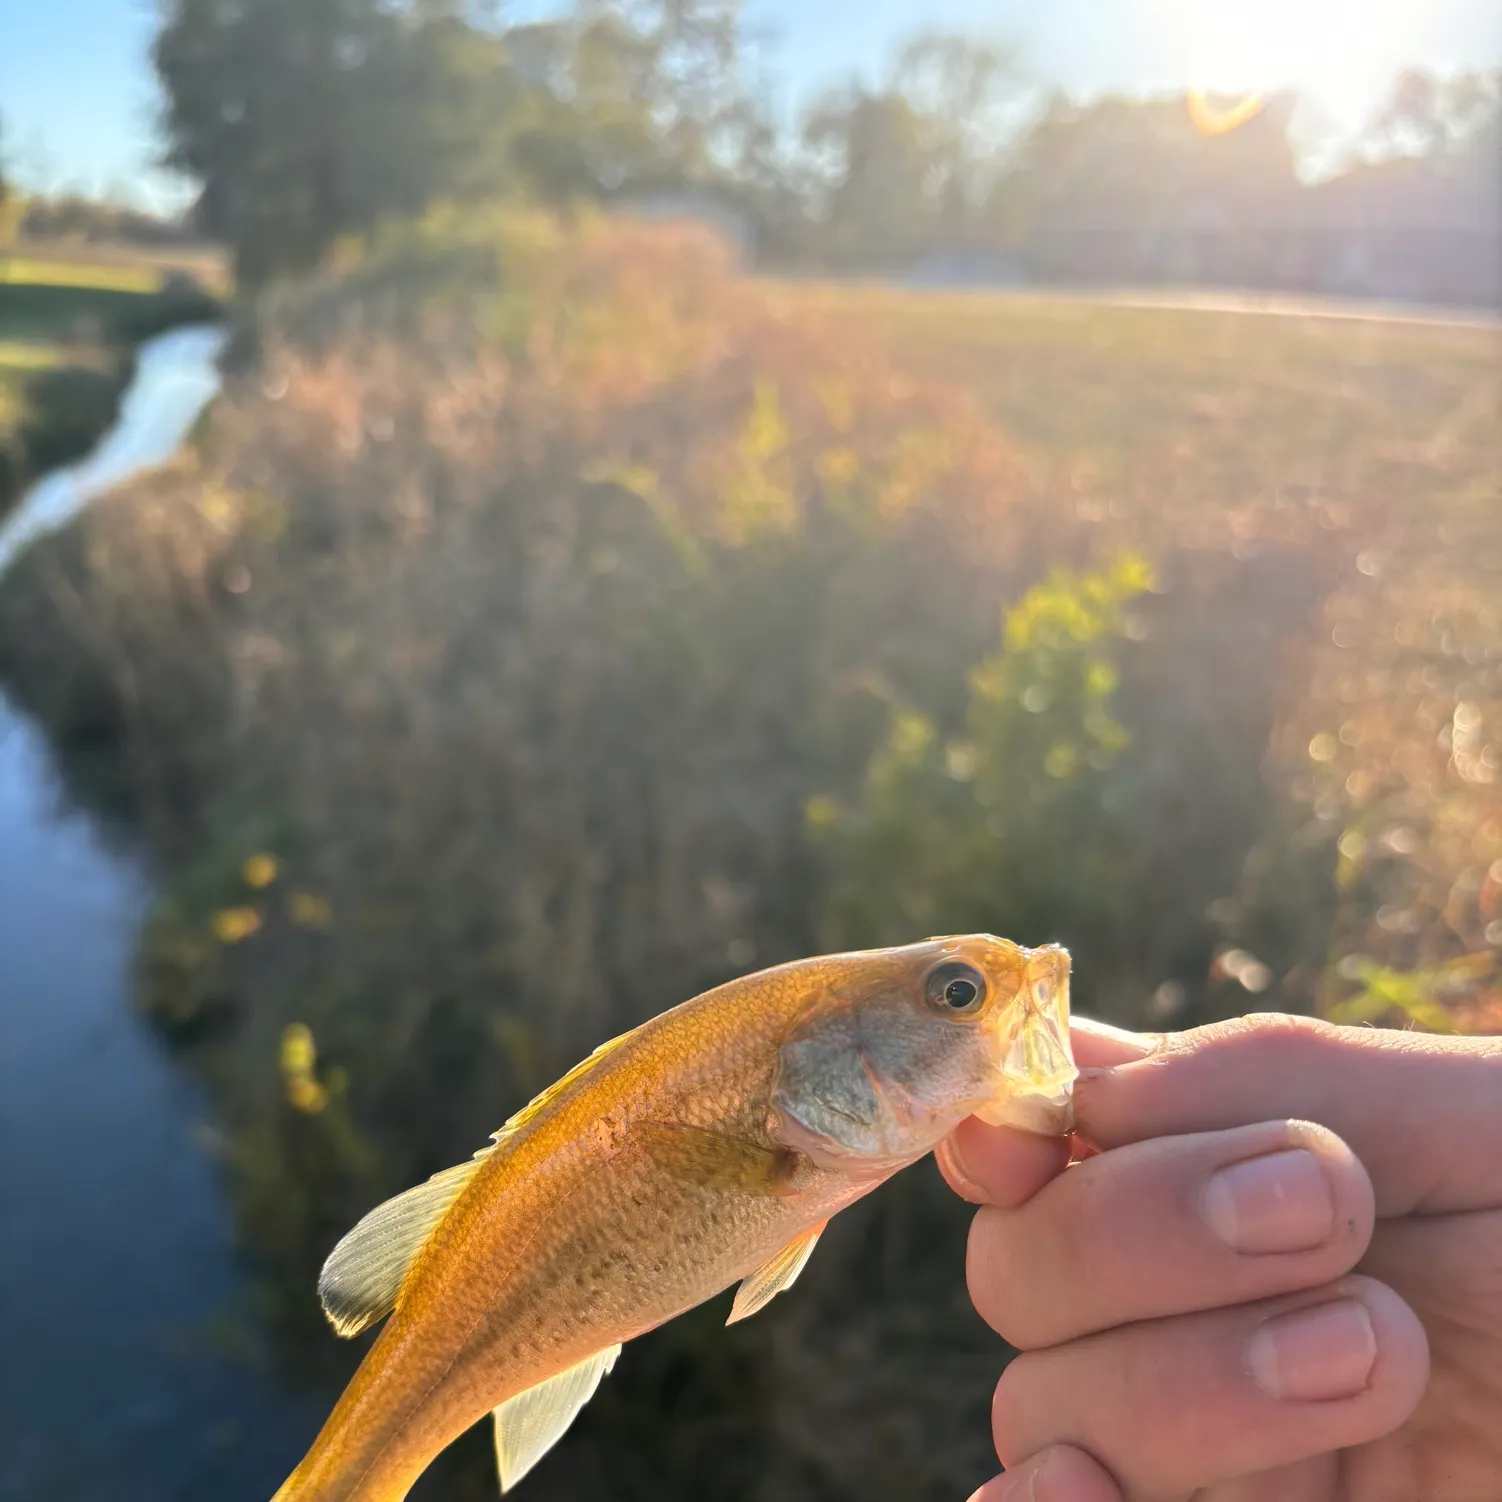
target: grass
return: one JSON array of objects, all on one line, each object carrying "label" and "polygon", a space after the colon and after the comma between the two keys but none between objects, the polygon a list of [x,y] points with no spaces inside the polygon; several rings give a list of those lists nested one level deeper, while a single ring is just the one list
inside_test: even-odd
[{"label": "grass", "polygon": [[39,283],[59,278],[60,284],[143,292],[159,290],[163,280],[173,274],[189,276],[218,296],[228,296],[232,290],[232,277],[227,256],[213,246],[146,246],[93,242],[20,240],[0,254],[0,280],[22,268],[18,279]]},{"label": "grass", "polygon": [[53,345],[4,340],[0,344],[0,378],[55,368],[64,363],[67,357],[59,347]]},{"label": "grass", "polygon": [[0,284],[74,288],[98,291],[148,295],[161,292],[167,274],[154,266],[101,263],[80,263],[21,257],[0,258]]},{"label": "grass", "polygon": [[1163,450],[1224,476],[1239,472],[1247,483],[1277,483],[1296,469],[1329,468],[1333,445],[1346,454],[1401,442],[1428,443],[1456,415],[1463,421],[1485,420],[1502,391],[1497,327],[1182,309],[1139,308],[1067,298],[983,293],[933,293],[865,286],[817,288],[792,294],[802,305],[842,313],[880,330],[913,370],[941,374],[966,385],[1019,441],[1046,457],[1096,448],[1124,473]]},{"label": "grass", "polygon": [[1225,549],[1252,567],[1260,557],[1325,559],[1315,632],[1285,645],[1264,767],[1288,805],[1312,812],[1307,828],[1339,846],[1324,953],[1294,959],[1286,941],[1296,922],[1271,889],[1288,873],[1272,833],[1251,856],[1251,875],[1222,907],[1244,926],[1237,939],[1281,959],[1289,990],[1336,1015],[1390,1019],[1401,984],[1362,978],[1454,975],[1455,987],[1413,1014],[1429,1026],[1446,1005],[1460,1026],[1494,1027],[1502,1018],[1496,959],[1502,940],[1502,530],[1502,380],[1498,325],[1143,308],[1049,298],[824,287],[806,300],[880,330],[913,376],[962,382],[1017,441],[1052,504],[1159,557],[1180,547]]}]

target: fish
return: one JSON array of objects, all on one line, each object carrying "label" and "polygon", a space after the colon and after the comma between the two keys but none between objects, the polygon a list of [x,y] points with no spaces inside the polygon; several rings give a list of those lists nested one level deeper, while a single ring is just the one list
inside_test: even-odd
[{"label": "fish", "polygon": [[829,1219],[932,1150],[968,1115],[1056,1136],[1071,1130],[1074,1065],[1068,1034],[1070,955],[1058,944],[1031,949],[979,933],[792,961],[734,979],[665,1011],[597,1049],[503,1125],[474,1157],[373,1208],[332,1250],[319,1277],[319,1299],[337,1334],[348,1338],[386,1321],[314,1442],[272,1502],[397,1502],[456,1437],[492,1414],[500,1488],[509,1492],[563,1435],[631,1340],[736,1285],[728,1324],[750,1317],[795,1284]]}]

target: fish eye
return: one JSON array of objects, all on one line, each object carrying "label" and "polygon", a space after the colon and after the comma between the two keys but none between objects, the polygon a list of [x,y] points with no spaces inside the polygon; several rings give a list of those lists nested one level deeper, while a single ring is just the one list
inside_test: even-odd
[{"label": "fish eye", "polygon": [[926,994],[929,1004],[940,1012],[962,1015],[972,1014],[979,1010],[985,1000],[986,990],[984,978],[974,967],[961,962],[947,962],[936,967],[928,976]]}]

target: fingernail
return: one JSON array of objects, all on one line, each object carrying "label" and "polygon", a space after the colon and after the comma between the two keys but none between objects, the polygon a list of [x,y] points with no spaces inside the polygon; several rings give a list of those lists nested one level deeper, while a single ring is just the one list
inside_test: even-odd
[{"label": "fingernail", "polygon": [[984,1190],[975,1179],[965,1162],[955,1136],[951,1135],[940,1143],[935,1152],[935,1157],[940,1160],[954,1188],[965,1197],[983,1203],[987,1197]]},{"label": "fingernail", "polygon": [[1059,1469],[1053,1464],[1054,1458],[1054,1451],[1047,1451],[1033,1470],[1029,1481],[1028,1502],[1061,1502],[1058,1489],[1050,1480],[1050,1474],[1056,1477]]},{"label": "fingernail", "polygon": [[1376,1339],[1366,1307],[1354,1300],[1344,1299],[1270,1319],[1256,1332],[1249,1345],[1248,1358],[1251,1374],[1258,1385],[1275,1398],[1296,1401],[1325,1401],[1352,1398],[1366,1389],[1376,1355]]},{"label": "fingernail", "polygon": [[1079,1067],[1078,1083],[1087,1083],[1096,1079],[1114,1075],[1118,1068],[1141,1062],[1159,1051],[1165,1042],[1164,1034],[1138,1033],[1076,1014],[1071,1020],[1071,1039],[1075,1059]]},{"label": "fingernail", "polygon": [[1056,1477],[1059,1470],[1051,1465],[1056,1452],[1049,1450],[1040,1457],[1033,1457],[1019,1466],[1008,1470],[972,1495],[968,1502],[1064,1502],[1063,1496],[1048,1478],[1051,1471]]},{"label": "fingernail", "polygon": [[1306,1149],[1292,1149],[1238,1162],[1216,1171],[1205,1184],[1201,1205],[1204,1220],[1217,1237],[1234,1250],[1243,1253],[1267,1253],[1305,1250],[1323,1245],[1334,1232],[1334,1204],[1329,1180],[1315,1155]]}]

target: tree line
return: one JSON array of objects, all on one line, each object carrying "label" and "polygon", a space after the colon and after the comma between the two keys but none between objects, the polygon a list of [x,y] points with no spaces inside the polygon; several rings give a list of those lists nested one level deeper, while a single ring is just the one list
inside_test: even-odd
[{"label": "tree line", "polygon": [[[1008,47],[961,33],[923,32],[907,40],[882,78],[834,85],[787,120],[774,109],[765,52],[735,0],[570,0],[548,21],[509,23],[495,0],[166,0],[152,58],[164,91],[165,162],[198,185],[191,229],[226,243],[247,286],[315,265],[340,239],[445,200],[621,204],[716,213],[758,264],[821,270],[912,273],[938,279],[1230,283],[1295,289],[1442,295],[1476,303],[1502,302],[1498,160],[1502,160],[1502,73],[1401,72],[1340,171],[1314,186],[1300,179],[1301,100],[1282,94],[1236,114],[1233,101],[1040,95]],[[32,200],[28,215],[42,235],[91,219],[79,203]]]},{"label": "tree line", "polygon": [[1494,199],[1502,75],[1403,73],[1366,135],[1364,158],[1316,190],[1301,184],[1294,140],[1297,99],[1268,99],[1235,129],[1221,130],[1181,99],[1037,99],[1011,51],[978,38],[931,32],[912,37],[877,83],[851,81],[814,99],[790,125],[776,118],[762,53],[735,0],[572,0],[552,20],[510,24],[490,0],[170,0],[153,53],[166,96],[167,162],[201,184],[199,226],[231,246],[240,276],[251,285],[315,263],[342,237],[445,199],[684,205],[719,210],[759,263],[849,270],[922,271],[941,277],[1227,281],[1295,286],[1381,275],[1384,256],[1408,267],[1434,257],[1436,245],[1374,241],[1372,227],[1437,230],[1453,260],[1455,238],[1472,234],[1470,282],[1485,301],[1487,184]]}]

